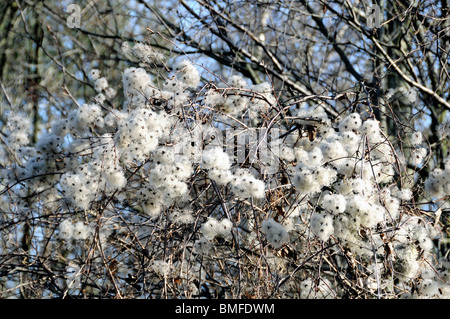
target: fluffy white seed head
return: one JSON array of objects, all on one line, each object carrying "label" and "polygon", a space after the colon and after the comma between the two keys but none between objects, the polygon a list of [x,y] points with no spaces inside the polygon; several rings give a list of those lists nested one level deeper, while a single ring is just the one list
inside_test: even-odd
[{"label": "fluffy white seed head", "polygon": [[100,77],[100,70],[96,69],[92,69],[90,72],[90,75],[94,81],[98,80]]},{"label": "fluffy white seed head", "polygon": [[323,208],[324,208],[329,212],[333,214],[337,214],[342,213],[345,211],[346,207],[346,201],[345,197],[341,194],[326,194],[323,198],[321,203]]},{"label": "fluffy white seed head", "polygon": [[196,67],[193,63],[186,59],[184,59],[179,62],[175,67],[175,71],[178,79],[181,81],[188,87],[194,88],[198,86],[200,82],[200,75]]},{"label": "fluffy white seed head", "polygon": [[413,132],[410,137],[410,141],[413,146],[417,146],[421,144],[423,140],[423,136],[421,132]]},{"label": "fluffy white seed head", "polygon": [[106,78],[104,77],[100,77],[102,78],[98,78],[95,82],[95,89],[97,92],[101,92],[107,89],[108,87],[108,82]]},{"label": "fluffy white seed head", "polygon": [[241,199],[245,199],[252,196],[253,198],[261,199],[265,197],[265,183],[261,180],[256,179],[251,173],[245,171],[241,171],[236,174],[231,182],[232,188],[233,193]]},{"label": "fluffy white seed head", "polygon": [[351,131],[357,131],[360,129],[362,122],[360,115],[357,113],[351,113],[342,120],[340,122],[338,127],[340,132]]},{"label": "fluffy white seed head", "polygon": [[202,161],[201,166],[206,169],[226,170],[230,169],[231,165],[229,157],[227,153],[223,151],[223,149],[219,147],[215,147],[204,150],[202,154]]},{"label": "fluffy white seed head", "polygon": [[275,248],[279,248],[289,240],[289,236],[284,226],[274,220],[275,219],[269,218],[271,219],[264,220],[261,224],[261,232],[265,235],[268,242]]},{"label": "fluffy white seed head", "polygon": [[330,236],[334,234],[334,230],[333,219],[331,215],[324,213],[314,213],[311,217],[310,225],[311,229],[315,235],[319,237],[321,240],[326,241],[328,240]]}]

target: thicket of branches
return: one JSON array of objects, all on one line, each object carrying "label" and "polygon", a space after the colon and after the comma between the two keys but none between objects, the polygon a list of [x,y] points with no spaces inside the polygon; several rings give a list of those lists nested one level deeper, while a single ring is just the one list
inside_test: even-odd
[{"label": "thicket of branches", "polygon": [[449,224],[450,166],[447,148],[449,129],[450,89],[449,62],[450,42],[449,2],[445,1],[240,1],[98,1],[77,3],[80,12],[67,10],[73,2],[8,0],[0,3],[0,73],[2,97],[0,103],[0,298],[449,298]]}]

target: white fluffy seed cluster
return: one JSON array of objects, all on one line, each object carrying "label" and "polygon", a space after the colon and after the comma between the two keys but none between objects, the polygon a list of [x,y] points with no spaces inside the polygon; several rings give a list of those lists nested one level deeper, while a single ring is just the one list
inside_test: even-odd
[{"label": "white fluffy seed cluster", "polygon": [[416,146],[420,145],[423,141],[423,136],[421,132],[413,132],[410,136],[410,141],[411,145]]},{"label": "white fluffy seed cluster", "polygon": [[195,88],[199,85],[200,81],[200,75],[197,68],[196,67],[192,62],[186,59],[181,59],[175,66],[174,70],[176,74],[177,79],[183,83],[185,87],[191,88]]},{"label": "white fluffy seed cluster", "polygon": [[118,130],[115,136],[117,147],[126,160],[130,161],[134,159],[142,162],[150,153],[158,148],[159,142],[163,135],[167,134],[171,124],[169,117],[164,113],[157,113],[149,109],[140,107],[133,110],[128,116],[118,123]]},{"label": "white fluffy seed cluster", "polygon": [[289,241],[289,237],[288,233],[283,225],[277,222],[272,218],[268,218],[270,219],[264,220],[261,224],[261,232],[265,235],[268,242],[276,249],[280,248],[281,246]]},{"label": "white fluffy seed cluster", "polygon": [[101,107],[97,104],[85,104],[76,109],[75,109],[69,113],[66,129],[59,132],[59,133],[63,134],[67,132],[65,130],[69,131],[72,135],[83,137],[90,134],[90,129],[102,128],[104,125],[104,120],[103,113]]},{"label": "white fluffy seed cluster", "polygon": [[322,240],[326,242],[333,233],[334,235],[333,219],[331,215],[324,213],[314,213],[311,218],[310,224],[311,230]]},{"label": "white fluffy seed cluster", "polygon": [[209,148],[203,151],[202,156],[202,161],[201,166],[205,169],[210,170],[223,171],[231,169],[231,163],[228,154],[224,152],[221,147],[217,146],[218,147]]},{"label": "white fluffy seed cluster", "polygon": [[[248,85],[242,76],[238,75],[232,75],[226,81],[229,86],[216,88],[216,87],[210,89],[206,92],[204,102],[208,107],[219,110],[225,114],[235,116],[239,116],[245,113],[249,115],[250,118],[257,118],[259,114],[268,110],[268,109],[276,100],[273,94],[273,90],[271,86],[267,81],[256,85]],[[253,91],[251,96],[246,92]],[[226,121],[226,117],[222,118]]]},{"label": "white fluffy seed cluster", "polygon": [[136,108],[153,108],[155,98],[158,102],[161,99],[162,95],[161,91],[154,85],[151,76],[142,68],[131,67],[126,69],[123,73],[122,77],[123,89],[126,100],[124,104],[124,112]]},{"label": "white fluffy seed cluster", "polygon": [[[383,135],[377,121],[369,118],[364,120],[358,113],[352,113],[346,116],[333,129],[326,113],[316,110],[300,110],[298,116],[300,125],[316,124],[316,138],[298,138],[286,139],[281,158],[295,165],[294,169],[288,170],[292,184],[301,196],[306,196],[311,203],[317,203],[320,209],[303,208],[284,219],[282,223],[289,232],[305,231],[299,224],[304,218],[313,235],[323,241],[328,241],[332,235],[347,245],[351,251],[359,256],[371,256],[385,244],[378,236],[371,241],[361,236],[361,232],[374,231],[381,225],[397,225],[402,219],[402,202],[409,202],[413,196],[412,191],[407,188],[401,190],[389,184],[394,177],[393,164],[400,157]],[[408,240],[400,236],[394,249],[399,249],[408,242],[415,240],[417,248],[429,251],[434,234],[424,231],[424,225],[416,225],[417,229],[409,235]],[[446,195],[443,170],[434,170],[424,187],[432,194],[442,196]],[[423,141],[421,135],[412,135],[412,144],[418,151]],[[364,148],[371,150],[364,157],[360,156]],[[292,160],[290,154],[294,154],[295,160]],[[389,185],[380,189],[379,185]],[[415,268],[412,264],[410,271]]]},{"label": "white fluffy seed cluster", "polygon": [[[409,161],[413,166],[418,166],[423,165],[425,161],[428,154],[428,150],[426,146],[424,144],[424,138],[422,133],[417,131],[410,134],[409,139],[411,146]],[[402,162],[405,162],[404,158]]]},{"label": "white fluffy seed cluster", "polygon": [[209,217],[207,221],[203,223],[200,229],[204,237],[205,238],[211,241],[217,236],[222,237],[226,239],[230,238],[233,225],[229,219],[225,218],[219,221],[213,217]]},{"label": "white fluffy seed cluster", "polygon": [[[188,187],[186,180],[193,173],[192,165],[189,161],[180,159],[176,161],[175,150],[170,147],[163,147],[154,152],[153,157],[148,166],[149,177],[147,182],[141,185],[136,194],[136,199],[147,214],[153,217],[158,217],[163,210],[176,203],[182,204],[186,202],[188,198]],[[176,219],[178,223],[182,219]]]},{"label": "white fluffy seed cluster", "polygon": [[66,219],[59,224],[59,236],[63,239],[67,241],[74,240],[85,240],[92,234],[92,230],[90,226],[81,221],[74,222],[70,219]]},{"label": "white fluffy seed cluster", "polygon": [[171,211],[169,215],[169,219],[172,223],[180,225],[184,225],[191,224],[195,222],[195,219],[190,210],[185,208],[186,209],[175,210]]},{"label": "white fluffy seed cluster", "polygon": [[107,99],[113,99],[116,95],[117,93],[115,89],[109,86],[108,80],[104,77],[100,77],[100,70],[96,69],[92,69],[90,73],[91,77],[95,82],[94,83],[94,89],[97,91],[98,95],[93,99],[97,101],[97,103],[101,104]]},{"label": "white fluffy seed cluster", "polygon": [[450,157],[445,158],[445,165],[444,169],[436,168],[430,172],[429,176],[424,185],[426,191],[432,198],[439,199],[443,198],[446,196],[450,195],[450,183],[448,183],[448,178],[450,175]]},{"label": "white fluffy seed cluster", "polygon": [[207,170],[209,178],[220,186],[226,185],[231,182],[233,178],[233,174],[231,170],[231,162],[229,157],[227,153],[223,151],[222,147],[216,146],[204,150],[202,153],[202,158],[201,167]]},{"label": "white fluffy seed cluster", "polygon": [[450,270],[449,263],[443,260],[441,269],[438,271],[434,268],[421,268],[421,275],[422,279],[419,289],[419,294],[418,298],[427,299],[448,299],[450,295]]},{"label": "white fluffy seed cluster", "polygon": [[[116,110],[107,111],[100,105],[104,99],[99,96],[104,93],[106,99],[115,96],[109,88],[107,79],[101,77],[99,70],[94,69],[90,72],[98,94],[94,103],[87,103],[71,111],[67,118],[54,121],[49,131],[43,135],[34,147],[26,147],[30,125],[29,120],[21,115],[10,116],[9,125],[11,129],[10,140],[27,159],[23,167],[16,172],[19,178],[29,178],[27,183],[37,191],[45,191],[50,184],[59,184],[61,193],[46,191],[44,195],[52,199],[56,204],[64,196],[67,209],[88,210],[93,202],[101,196],[118,195],[128,182],[124,166],[134,162],[141,164],[149,160],[146,166],[149,177],[139,190],[134,201],[138,204],[151,216],[157,216],[165,208],[177,202],[184,203],[188,192],[188,187],[185,181],[192,173],[192,163],[189,157],[175,158],[180,142],[175,144],[172,132],[176,123],[176,118],[170,116],[164,109],[165,101],[160,99],[166,92],[155,87],[151,78],[143,68],[128,68],[123,74],[124,95],[126,99],[122,111]],[[177,63],[177,76],[185,80],[183,88],[195,86],[199,80],[198,72],[193,65],[185,61]],[[186,216],[173,219],[177,222],[187,222],[191,219]],[[135,52],[139,49],[141,54],[145,48],[137,46]],[[188,144],[188,139],[184,139],[182,143]],[[173,147],[162,147],[170,143]],[[10,175],[12,181],[18,177]],[[42,176],[39,178],[30,178],[33,176]]]},{"label": "white fluffy seed cluster", "polygon": [[265,183],[262,181],[255,178],[253,174],[249,171],[245,169],[238,169],[235,174],[231,183],[231,190],[241,199],[245,199],[252,196],[257,199],[261,199],[265,197]]},{"label": "white fluffy seed cluster", "polygon": [[141,61],[148,64],[152,64],[152,65],[157,63],[160,62],[163,57],[161,53],[157,51],[150,45],[140,42],[135,43],[133,47],[131,49],[128,44],[129,43],[124,42],[124,45],[122,49],[127,53],[134,55],[137,58]]},{"label": "white fluffy seed cluster", "polygon": [[240,199],[246,199],[250,197],[261,199],[265,197],[265,183],[261,180],[257,179],[248,169],[236,169],[234,173],[231,170],[231,162],[227,153],[223,151],[221,147],[217,146],[206,149],[203,152],[201,166],[208,171],[209,178],[221,186],[230,183],[232,192]]},{"label": "white fluffy seed cluster", "polygon": [[332,214],[339,214],[344,212],[345,211],[347,202],[345,196],[341,194],[327,194],[323,197],[322,202],[322,207]]},{"label": "white fluffy seed cluster", "polygon": [[158,88],[150,75],[146,72],[144,68],[138,68],[132,67],[125,70],[122,77],[124,94],[127,99],[124,108],[125,110],[145,107],[154,110],[164,110],[176,113],[180,111],[181,107],[188,103],[189,95],[189,90],[198,86],[200,82],[200,75],[195,65],[187,60],[181,60],[174,65],[174,75],[166,80],[162,87]]},{"label": "white fluffy seed cluster", "polygon": [[42,136],[38,143],[33,147],[29,147],[21,146],[17,152],[27,159],[23,166],[17,169],[16,173],[9,172],[9,179],[14,180],[15,178],[24,179],[30,178],[28,184],[34,191],[41,192],[49,188],[49,185],[55,184],[58,180],[60,171],[71,165],[70,162],[62,158],[60,153],[63,140],[63,138],[57,135],[49,133]]},{"label": "white fluffy seed cluster", "polygon": [[116,149],[111,145],[104,145],[95,149],[90,162],[79,165],[72,171],[67,172],[61,176],[60,183],[62,191],[66,198],[76,208],[84,210],[88,209],[90,204],[99,193],[111,194],[115,191],[124,187],[127,182],[122,166],[119,165]]},{"label": "white fluffy seed cluster", "polygon": [[31,126],[31,122],[29,118],[25,115],[20,113],[13,112],[8,115],[8,120],[6,126],[7,142],[9,147],[13,150],[18,150],[25,145],[29,144],[30,140]]}]

